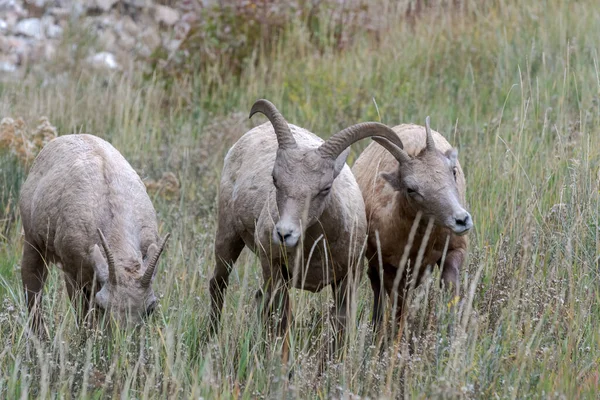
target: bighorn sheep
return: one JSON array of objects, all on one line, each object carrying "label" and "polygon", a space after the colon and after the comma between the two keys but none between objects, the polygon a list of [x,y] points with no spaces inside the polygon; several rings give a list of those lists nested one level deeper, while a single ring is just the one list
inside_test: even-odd
[{"label": "bighorn sheep", "polygon": [[466,235],[473,225],[470,214],[464,209],[466,184],[463,172],[457,158],[457,151],[437,132],[431,132],[428,116],[425,128],[414,125],[401,125],[393,128],[402,142],[399,146],[384,139],[374,138],[377,143],[371,143],[359,157],[352,169],[364,197],[368,227],[368,243],[366,253],[369,263],[368,274],[374,295],[373,317],[374,327],[379,326],[382,316],[383,289],[393,299],[396,292],[396,319],[401,320],[404,303],[404,290],[410,281],[409,269],[416,274],[414,283],[418,284],[427,268],[437,263],[442,267],[442,279],[445,284],[454,286],[454,293],[458,295],[459,270],[467,253],[468,239]]},{"label": "bighorn sheep", "polygon": [[[94,296],[96,305],[119,321],[137,322],[143,316],[152,312],[157,302],[151,286],[156,273],[157,263],[169,234],[159,243],[155,210],[137,173],[114,147],[100,138],[85,134],[59,136],[47,144],[37,156],[21,192],[20,210],[25,237],[21,270],[26,299],[35,331],[44,335],[40,307],[43,287],[47,274],[47,263],[60,263],[65,275],[66,286],[70,299],[76,304],[81,300],[81,318],[86,316]],[[94,275],[98,284],[93,288]]]},{"label": "bighorn sheep", "polygon": [[363,138],[376,135],[397,141],[394,131],[384,125],[371,122],[354,125],[339,132],[325,142],[307,130],[287,123],[273,104],[266,100],[258,100],[251,109],[250,118],[259,111],[271,121],[249,131],[238,140],[226,155],[222,174],[218,204],[218,223],[215,242],[215,257],[216,265],[210,285],[212,307],[211,318],[212,326],[215,330],[220,318],[229,275],[233,266],[244,246],[248,246],[260,259],[264,281],[263,288],[257,295],[258,301],[264,296],[262,307],[264,313],[281,307],[281,319],[278,324],[280,334],[285,334],[289,317],[288,286],[316,292],[331,284],[335,299],[335,315],[333,322],[337,332],[342,332],[346,322],[346,308],[351,302],[351,286],[362,274],[361,260],[366,237],[366,223],[362,196],[350,169],[345,163],[351,144]]}]

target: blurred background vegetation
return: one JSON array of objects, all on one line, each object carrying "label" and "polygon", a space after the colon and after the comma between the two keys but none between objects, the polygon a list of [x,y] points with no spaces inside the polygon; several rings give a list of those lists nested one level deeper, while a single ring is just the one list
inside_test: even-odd
[{"label": "blurred background vegetation", "polygon": [[[68,26],[55,57],[41,68],[30,68],[17,80],[0,80],[0,118],[4,118],[0,135],[0,336],[0,397],[42,396],[97,397],[268,398],[595,398],[600,388],[599,273],[600,75],[598,64],[600,10],[594,0],[494,1],[262,1],[213,2],[200,9],[176,48],[161,47],[118,71],[99,71],[86,64],[87,49],[96,41],[78,23]],[[372,297],[365,278],[361,286],[356,327],[351,333],[344,362],[331,364],[324,375],[317,376],[320,348],[329,337],[329,290],[316,294],[294,291],[294,379],[279,364],[278,348],[265,341],[256,318],[253,295],[260,282],[260,269],[250,253],[240,258],[231,279],[220,336],[207,342],[208,279],[211,275],[216,196],[223,157],[230,146],[261,118],[246,119],[251,104],[262,96],[271,100],[289,121],[325,137],[359,121],[376,120],[392,126],[409,122],[421,124],[430,114],[433,127],[457,147],[468,183],[468,204],[475,221],[469,259],[462,271],[461,306],[449,309],[447,296],[437,288],[438,271],[415,295],[402,341],[381,351],[374,349],[368,324]],[[54,268],[46,288],[45,313],[51,340],[43,345],[27,339],[25,310],[20,281],[21,227],[16,207],[19,189],[31,161],[18,150],[20,143],[35,153],[40,126],[47,123],[56,134],[93,133],[111,141],[140,173],[157,208],[161,231],[173,234],[154,287],[161,295],[161,308],[143,330],[112,335],[78,332],[59,269]],[[350,165],[369,141],[354,145]]]}]

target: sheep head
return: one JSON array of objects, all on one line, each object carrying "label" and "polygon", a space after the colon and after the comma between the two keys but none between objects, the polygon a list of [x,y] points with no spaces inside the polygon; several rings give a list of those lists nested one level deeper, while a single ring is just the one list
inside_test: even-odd
[{"label": "sheep head", "polygon": [[120,323],[127,324],[136,324],[153,312],[157,304],[157,299],[152,289],[152,285],[157,269],[158,260],[170,235],[166,235],[158,246],[154,243],[149,246],[145,260],[136,260],[133,267],[124,267],[118,270],[122,273],[118,274],[113,254],[101,230],[97,229],[105,256],[103,256],[98,245],[94,246],[92,255],[94,269],[100,289],[95,296],[95,303],[98,307]]},{"label": "sheep head", "polygon": [[461,203],[458,187],[458,180],[463,178],[459,174],[457,161],[458,151],[453,148],[444,153],[436,149],[429,123],[429,117],[426,117],[426,147],[415,157],[411,157],[404,151],[402,146],[381,138],[372,138],[394,155],[399,164],[397,170],[390,173],[382,173],[381,175],[403,198],[405,207],[415,215],[418,211],[422,212],[425,218],[433,219],[435,224],[449,229],[456,234],[461,235],[466,234],[473,226],[471,215],[465,209]]},{"label": "sheep head", "polygon": [[337,133],[317,148],[303,148],[297,144],[286,121],[272,103],[263,99],[256,102],[251,109],[250,117],[259,112],[264,114],[271,121],[277,137],[278,145],[275,162],[272,173],[273,183],[279,216],[272,233],[272,240],[277,245],[284,245],[289,248],[295,247],[306,229],[316,223],[326,206],[335,179],[343,169],[352,143],[364,138],[377,135],[384,137],[395,143],[400,142],[393,130],[382,124],[371,122],[358,124],[347,128]]}]

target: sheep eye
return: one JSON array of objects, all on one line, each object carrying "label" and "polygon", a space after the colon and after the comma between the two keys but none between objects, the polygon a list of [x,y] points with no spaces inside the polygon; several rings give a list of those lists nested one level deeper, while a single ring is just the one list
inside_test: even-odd
[{"label": "sheep eye", "polygon": [[324,188],[318,193],[323,196],[329,194],[330,190],[331,190],[331,186],[328,186]]},{"label": "sheep eye", "polygon": [[451,170],[453,171],[453,175],[455,180],[457,179],[457,168],[455,167]]},{"label": "sheep eye", "polygon": [[417,193],[417,192],[414,188],[408,187],[407,188],[407,193],[410,195],[416,195]]}]

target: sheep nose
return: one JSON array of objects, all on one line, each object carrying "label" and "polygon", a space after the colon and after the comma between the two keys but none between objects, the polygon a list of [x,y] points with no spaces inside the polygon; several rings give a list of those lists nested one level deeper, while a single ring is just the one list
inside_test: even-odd
[{"label": "sheep nose", "polygon": [[276,226],[274,230],[273,235],[274,239],[281,244],[285,245],[287,247],[293,247],[297,245],[299,235],[296,233],[297,231],[293,225],[285,223],[281,223]]},{"label": "sheep nose", "polygon": [[472,221],[470,214],[466,211],[455,216],[455,224],[460,227],[464,228],[464,230],[467,230],[471,228],[473,224]]},{"label": "sheep nose", "polygon": [[283,229],[277,228],[277,234],[280,241],[280,242],[285,243],[286,241],[286,239],[290,238],[292,235],[292,231],[289,229]]}]

